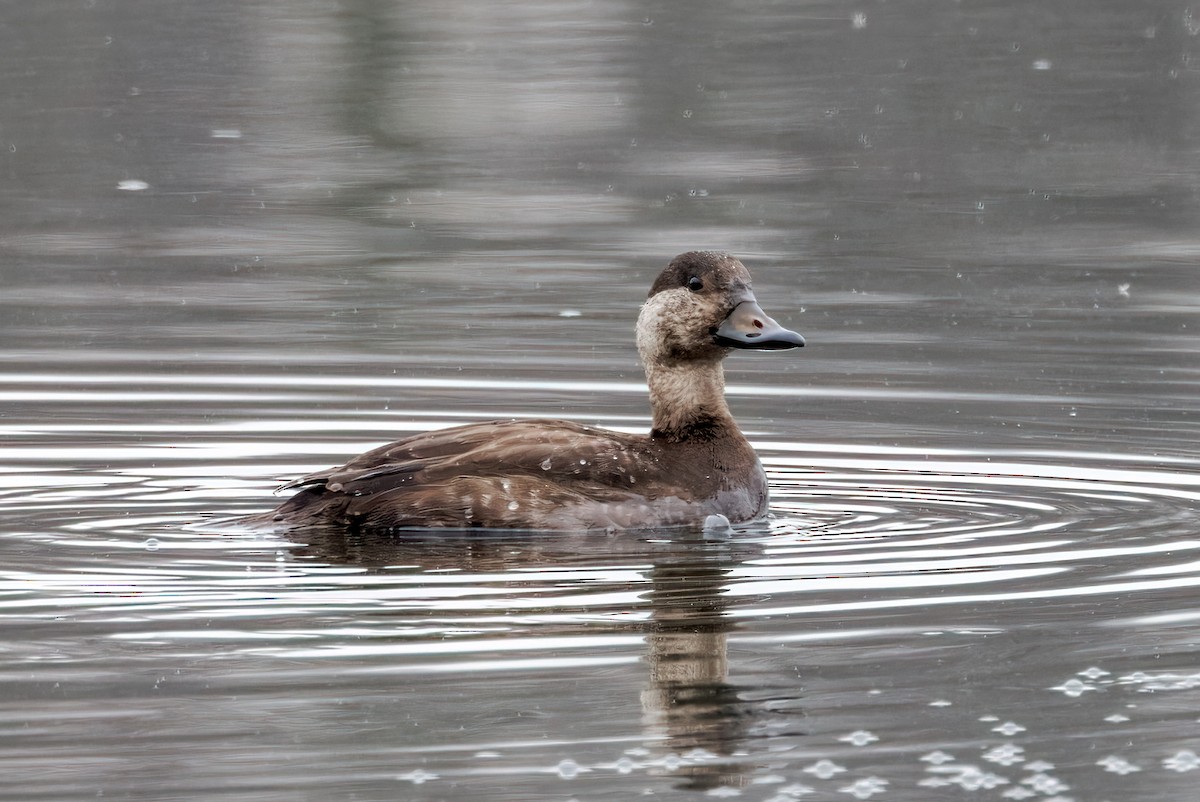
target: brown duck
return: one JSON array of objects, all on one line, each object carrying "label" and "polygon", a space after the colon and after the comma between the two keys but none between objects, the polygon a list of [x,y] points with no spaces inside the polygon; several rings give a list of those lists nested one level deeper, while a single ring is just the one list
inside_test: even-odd
[{"label": "brown duck", "polygon": [[273,511],[253,520],[289,528],[326,523],[370,530],[431,527],[560,530],[613,530],[701,524],[715,515],[737,524],[764,516],[768,502],[767,480],[758,458],[733,419],[725,400],[722,361],[733,349],[779,350],[804,346],[803,337],[778,325],[760,309],[751,288],[750,274],[739,260],[722,252],[689,252],[676,257],[656,279],[637,321],[636,338],[649,389],[653,420],[649,435],[624,434],[568,421],[542,419],[491,421],[418,434],[362,454],[342,466],[311,474],[282,487],[299,491]]}]

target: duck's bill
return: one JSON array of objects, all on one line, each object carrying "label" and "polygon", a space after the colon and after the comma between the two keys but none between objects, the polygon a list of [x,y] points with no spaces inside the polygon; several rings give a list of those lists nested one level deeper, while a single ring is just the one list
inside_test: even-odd
[{"label": "duck's bill", "polygon": [[756,302],[748,300],[737,305],[725,320],[713,333],[715,343],[721,346],[745,349],[768,350],[781,350],[805,346],[805,341],[800,334],[784,328],[766,314]]}]

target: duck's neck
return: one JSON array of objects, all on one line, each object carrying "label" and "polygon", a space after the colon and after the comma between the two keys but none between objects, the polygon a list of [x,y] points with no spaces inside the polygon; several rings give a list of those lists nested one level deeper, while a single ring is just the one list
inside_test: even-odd
[{"label": "duck's neck", "polygon": [[723,434],[731,427],[737,431],[724,397],[724,380],[721,362],[680,365],[656,363],[647,363],[646,370],[652,409],[652,437],[673,441],[711,437]]}]

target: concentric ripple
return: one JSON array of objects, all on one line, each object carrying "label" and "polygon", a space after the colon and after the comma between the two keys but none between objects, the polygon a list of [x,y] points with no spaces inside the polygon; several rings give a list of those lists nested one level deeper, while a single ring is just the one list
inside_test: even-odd
[{"label": "concentric ripple", "polygon": [[[367,380],[300,382],[283,377],[32,375],[13,376],[7,399],[32,411],[0,420],[0,621],[10,633],[0,684],[23,708],[55,711],[22,734],[32,748],[70,742],[73,752],[111,758],[106,735],[81,736],[75,722],[114,708],[112,698],[137,697],[140,707],[106,715],[104,731],[155,732],[183,753],[215,741],[270,762],[258,733],[265,722],[300,721],[282,732],[292,769],[278,781],[318,788],[347,771],[376,776],[384,765],[398,786],[482,797],[500,782],[567,796],[592,786],[634,797],[659,780],[721,794],[761,785],[760,798],[787,802],[813,793],[863,799],[951,789],[999,800],[1123,782],[1133,799],[1139,771],[1163,780],[1198,767],[1195,745],[1176,735],[1191,724],[1141,701],[1151,690],[1175,711],[1198,684],[1194,665],[1158,662],[1173,630],[1187,643],[1200,612],[1191,599],[1200,580],[1200,473],[1189,459],[1079,451],[933,449],[754,436],[772,486],[772,518],[728,532],[673,530],[590,536],[533,533],[361,535],[333,529],[286,537],[229,523],[236,516],[268,508],[277,482],[334,463],[386,439],[479,417],[475,409],[441,409],[435,397],[446,389],[485,395],[498,388],[397,380],[397,389],[428,395],[423,408],[381,409]],[[1081,769],[1042,735],[1084,734],[1101,749]],[[547,387],[505,379],[516,415],[546,415],[534,401]],[[538,717],[549,709],[556,721],[589,721],[586,729],[547,743]],[[768,411],[781,395],[776,387],[738,387],[742,402]],[[586,419],[637,431],[645,419],[610,411]],[[44,782],[21,757],[8,768],[25,788]],[[359,732],[381,709],[388,724],[366,749]],[[600,388],[604,397],[641,395],[631,384]],[[598,388],[565,381],[554,392],[590,394]],[[80,694],[78,706],[62,703],[59,687]],[[226,780],[258,782],[230,766]],[[127,405],[152,410],[131,420]]]}]

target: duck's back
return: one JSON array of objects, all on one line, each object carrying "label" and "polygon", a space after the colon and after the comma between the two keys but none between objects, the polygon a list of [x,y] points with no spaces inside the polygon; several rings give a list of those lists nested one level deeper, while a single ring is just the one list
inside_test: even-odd
[{"label": "duck's back", "polygon": [[[291,526],[331,523],[369,528],[429,527],[567,529],[629,528],[689,523],[717,511],[736,521],[757,516],[765,502],[765,489],[754,475],[749,476],[748,494],[729,493],[727,466],[710,464],[717,449],[667,445],[651,437],[614,432],[565,421],[527,420],[482,423],[419,434],[365,453],[344,465],[307,476],[287,486],[300,491],[276,510],[269,520]],[[762,472],[755,458],[749,472]]]}]

